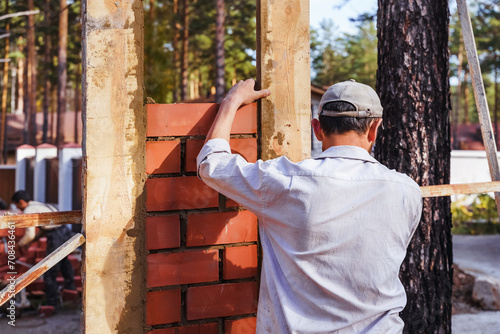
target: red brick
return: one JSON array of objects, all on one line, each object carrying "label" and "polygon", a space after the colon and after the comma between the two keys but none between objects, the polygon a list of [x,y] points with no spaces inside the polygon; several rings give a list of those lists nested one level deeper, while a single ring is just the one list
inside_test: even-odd
[{"label": "red brick", "polygon": [[79,297],[78,291],[74,290],[64,289],[62,291],[62,295],[63,301],[76,301],[80,298]]},{"label": "red brick", "polygon": [[36,251],[36,257],[38,258],[42,258],[46,256],[46,250],[42,248],[38,248]]},{"label": "red brick", "polygon": [[180,327],[173,327],[169,328],[152,330],[147,332],[147,334],[218,334],[218,323],[208,323],[206,324],[202,324],[192,325]]},{"label": "red brick", "polygon": [[[147,126],[147,137],[166,136],[205,135],[206,135],[214,119],[218,109],[218,104],[205,103],[203,104],[151,104],[147,105],[147,115],[148,119]],[[257,108],[256,103],[241,108],[236,115],[231,131],[232,134],[252,134],[257,132]]]},{"label": "red brick", "polygon": [[50,306],[46,305],[47,306],[40,306],[39,310],[38,310],[40,315],[42,315],[46,317],[48,317],[52,316],[55,310],[55,308],[54,306]]},{"label": "red brick", "polygon": [[258,256],[257,255],[257,245],[249,245],[251,246],[235,247],[229,247],[225,249],[225,253],[223,265],[224,265],[223,274],[223,279],[233,279],[253,277],[257,275]]},{"label": "red brick", "polygon": [[180,140],[174,140],[172,141],[162,141],[146,142],[146,173],[149,174],[172,173],[180,173],[180,159],[181,153],[180,144]]},{"label": "red brick", "polygon": [[47,242],[47,238],[45,237],[43,237],[38,240],[38,247],[44,249],[42,250],[46,250]]},{"label": "red brick", "polygon": [[214,207],[218,207],[218,193],[209,187],[196,176],[191,176],[187,177],[155,178],[146,180],[147,196],[146,206],[148,211],[182,210]]},{"label": "red brick", "polygon": [[[253,162],[257,161],[257,138],[235,138],[230,140],[230,144],[231,148],[233,154],[239,154],[249,162]],[[186,171],[197,171],[196,158],[204,144],[205,140],[190,139],[186,141],[186,156],[185,167]]]},{"label": "red brick", "polygon": [[148,250],[161,249],[179,247],[180,245],[180,222],[178,214],[173,216],[164,216],[146,217],[146,242]]},{"label": "red brick", "polygon": [[27,291],[31,291],[42,290],[43,292],[44,288],[44,283],[43,279],[39,278],[31,283],[26,287]]},{"label": "red brick", "polygon": [[146,319],[146,323],[148,326],[178,322],[181,320],[181,292],[179,288],[174,290],[147,292]]},{"label": "red brick", "polygon": [[194,287],[188,289],[186,298],[187,312],[187,319],[190,320],[219,317],[232,316],[253,313],[257,310],[257,282],[242,282],[240,283],[232,283],[217,285]]},{"label": "red brick", "polygon": [[147,287],[153,287],[214,281],[218,280],[219,271],[218,260],[218,250],[212,249],[213,250],[190,251],[166,254],[151,254],[147,256],[148,267],[147,268]]},{"label": "red brick", "polygon": [[225,334],[255,334],[256,330],[256,318],[254,317],[249,317],[251,318],[247,318],[236,320],[226,320],[225,323]]},{"label": "red brick", "polygon": [[75,285],[77,288],[82,286],[82,280],[81,276],[77,275],[74,276],[74,281]]},{"label": "red brick", "polygon": [[257,217],[252,213],[248,211],[235,211],[233,212],[194,214],[188,216],[187,235],[186,242],[187,246],[194,246],[209,245],[257,241]]},{"label": "red brick", "polygon": [[226,201],[225,207],[228,208],[234,207],[238,207],[242,205],[233,200],[229,198],[227,198]]}]

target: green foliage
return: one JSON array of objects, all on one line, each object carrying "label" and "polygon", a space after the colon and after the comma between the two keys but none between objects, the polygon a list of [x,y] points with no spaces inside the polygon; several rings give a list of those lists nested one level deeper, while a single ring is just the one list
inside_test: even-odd
[{"label": "green foliage", "polygon": [[491,234],[500,233],[500,226],[495,201],[492,197],[487,194],[481,194],[477,195],[464,197],[463,199],[452,202],[451,206],[452,216],[452,233],[457,234]]},{"label": "green foliage", "polygon": [[313,75],[313,84],[320,86],[325,86],[330,85],[336,82],[352,79],[369,85],[375,87],[376,80],[377,58],[377,40],[375,24],[372,20],[360,20],[358,23],[358,31],[354,34],[344,34],[336,38],[336,28],[332,20],[325,20],[320,23],[320,27],[319,31],[311,30],[311,59]]},{"label": "green foliage", "polygon": [[[153,14],[148,3],[145,7],[145,81],[146,95],[151,97],[159,103],[173,103],[173,90],[180,90],[180,62],[174,63],[174,48],[178,50],[180,56],[182,30],[180,31],[177,45],[173,45],[175,23],[182,29],[181,13],[174,15],[173,0],[160,3],[154,2]],[[226,88],[232,87],[232,81],[256,77],[255,60],[256,36],[256,1],[232,0],[225,3],[225,72]],[[201,96],[209,95],[212,88],[215,84],[215,26],[216,18],[215,1],[210,0],[189,1],[189,37],[188,74],[191,84],[197,85]],[[179,1],[179,11],[181,8],[181,1]]]}]

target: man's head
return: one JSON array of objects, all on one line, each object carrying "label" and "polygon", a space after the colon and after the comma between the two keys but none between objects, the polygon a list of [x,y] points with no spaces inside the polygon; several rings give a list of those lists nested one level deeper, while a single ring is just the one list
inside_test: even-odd
[{"label": "man's head", "polygon": [[[323,141],[334,138],[338,140],[342,136],[349,137],[355,141],[351,145],[360,146],[355,135],[365,139],[363,142],[363,148],[367,142],[369,150],[375,140],[377,128],[381,123],[383,111],[380,101],[375,91],[369,86],[351,80],[333,85],[326,91],[321,100],[319,106],[319,120],[313,120],[313,127],[318,140]],[[345,145],[349,144],[348,137],[340,143]],[[332,145],[327,145],[323,148],[325,149]]]},{"label": "man's head", "polygon": [[11,201],[15,204],[17,208],[23,211],[28,205],[31,200],[31,196],[27,192],[23,190],[19,190],[13,194]]}]

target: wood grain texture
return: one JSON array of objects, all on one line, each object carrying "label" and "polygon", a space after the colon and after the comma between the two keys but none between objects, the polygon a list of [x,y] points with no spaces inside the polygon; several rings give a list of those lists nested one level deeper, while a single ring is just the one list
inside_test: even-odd
[{"label": "wood grain texture", "polygon": [[53,212],[45,213],[27,214],[7,216],[0,216],[0,229],[8,229],[13,222],[16,228],[21,228],[41,226],[53,226],[71,224],[82,224],[82,211],[67,211],[65,212]]},{"label": "wood grain texture", "polygon": [[428,186],[420,187],[423,198],[431,197],[435,197],[448,196],[460,194],[476,194],[483,193],[500,191],[500,184],[499,180],[494,182],[473,183],[467,184],[458,184],[442,185]]},{"label": "wood grain texture", "polygon": [[[479,116],[480,125],[491,177],[493,181],[500,181],[500,173],[496,143],[492,126],[487,99],[478,56],[470,17],[466,0],[457,0],[457,8],[462,30],[464,45],[466,52],[474,90],[474,95]],[[495,200],[499,217],[500,215],[500,192],[495,192]]]},{"label": "wood grain texture", "polygon": [[11,289],[12,285],[9,285],[0,292],[0,306],[2,305],[10,299],[16,294],[38,278],[60,261],[65,257],[72,253],[72,252],[86,241],[82,234],[78,233],[71,238],[45,258],[15,280],[15,289]]},{"label": "wood grain texture", "polygon": [[144,201],[146,121],[143,105],[143,2],[138,0],[112,1],[87,1],[84,5],[83,58],[83,185],[84,189],[83,208],[83,230],[87,240],[84,257],[84,307],[83,328],[86,333],[144,333],[145,265],[145,208]]},{"label": "wood grain texture", "polygon": [[293,161],[300,161],[310,156],[311,128],[310,50],[309,35],[309,0],[278,1],[266,0],[257,1],[257,79],[259,87],[271,90],[272,95],[260,101],[261,111],[261,158],[265,160],[282,156],[286,156]]}]

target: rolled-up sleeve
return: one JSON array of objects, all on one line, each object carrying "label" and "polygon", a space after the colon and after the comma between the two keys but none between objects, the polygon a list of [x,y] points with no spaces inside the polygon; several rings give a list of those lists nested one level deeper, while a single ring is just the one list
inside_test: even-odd
[{"label": "rolled-up sleeve", "polygon": [[229,143],[223,139],[216,138],[209,141],[202,148],[197,158],[198,176],[209,186],[222,194],[235,201],[257,214],[261,213],[264,193],[263,185],[264,171],[266,164],[260,160],[255,163],[249,163],[241,156],[237,154],[231,154]]}]

